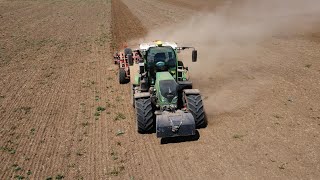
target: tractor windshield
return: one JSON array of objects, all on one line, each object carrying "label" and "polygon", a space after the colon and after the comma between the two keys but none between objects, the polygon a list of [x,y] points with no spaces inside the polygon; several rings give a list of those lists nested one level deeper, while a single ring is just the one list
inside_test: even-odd
[{"label": "tractor windshield", "polygon": [[176,84],[175,80],[161,80],[160,82],[159,80],[160,91],[161,95],[166,98],[169,102],[172,102],[173,98],[177,96],[177,82]]},{"label": "tractor windshield", "polygon": [[176,59],[174,49],[173,51],[172,47],[166,46],[162,46],[164,47],[151,47],[148,52],[147,55],[147,59],[148,63],[155,64],[159,62],[161,62],[166,63],[164,64],[170,68],[176,66]]}]

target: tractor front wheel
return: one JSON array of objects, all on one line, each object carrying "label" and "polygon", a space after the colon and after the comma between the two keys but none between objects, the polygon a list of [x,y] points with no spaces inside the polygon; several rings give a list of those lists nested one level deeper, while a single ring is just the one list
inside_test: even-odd
[{"label": "tractor front wheel", "polygon": [[119,82],[120,84],[124,84],[127,83],[126,74],[125,70],[122,68],[120,68],[119,71]]},{"label": "tractor front wheel", "polygon": [[154,128],[154,115],[152,106],[150,98],[142,98],[140,99],[136,99],[135,102],[136,113],[137,123],[138,132],[142,134],[147,133],[151,133]]},{"label": "tractor front wheel", "polygon": [[207,124],[206,117],[203,106],[203,104],[202,100],[201,95],[186,95],[185,98],[188,111],[192,114],[195,120],[196,129],[197,128],[202,128],[206,127]]}]

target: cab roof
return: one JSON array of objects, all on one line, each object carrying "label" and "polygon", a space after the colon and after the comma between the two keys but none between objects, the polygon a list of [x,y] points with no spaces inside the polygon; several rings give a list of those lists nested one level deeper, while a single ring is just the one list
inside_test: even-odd
[{"label": "cab roof", "polygon": [[155,42],[144,43],[140,44],[139,48],[141,49],[139,50],[146,51],[151,47],[155,47],[168,46],[173,47],[171,48],[176,49],[178,47],[176,43],[174,42],[169,42],[153,41]]}]

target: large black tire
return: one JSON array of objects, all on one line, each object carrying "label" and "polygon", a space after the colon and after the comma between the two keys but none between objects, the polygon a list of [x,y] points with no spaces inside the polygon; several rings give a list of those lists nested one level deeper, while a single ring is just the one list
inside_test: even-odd
[{"label": "large black tire", "polygon": [[154,115],[152,106],[150,98],[142,98],[140,99],[136,99],[135,102],[136,114],[137,122],[138,132],[142,134],[147,133],[151,133],[154,129]]},{"label": "large black tire", "polygon": [[120,84],[124,84],[127,83],[128,80],[126,78],[126,73],[124,69],[120,68],[119,71],[119,82]]},{"label": "large black tire", "polygon": [[124,51],[125,56],[129,55],[127,54],[132,54],[132,49],[128,48],[125,48]]},{"label": "large black tire", "polygon": [[128,62],[129,66],[132,66],[134,64],[132,54],[128,54],[127,57]]},{"label": "large black tire", "polygon": [[195,120],[195,122],[196,128],[203,128],[207,126],[206,116],[204,111],[203,104],[201,97],[201,95],[186,95],[186,100],[187,108],[189,111],[193,116]]}]

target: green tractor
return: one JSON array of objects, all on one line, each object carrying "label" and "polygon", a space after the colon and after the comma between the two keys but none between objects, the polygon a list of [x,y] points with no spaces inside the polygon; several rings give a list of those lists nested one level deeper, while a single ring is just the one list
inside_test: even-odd
[{"label": "green tractor", "polygon": [[132,68],[130,66],[131,82],[131,101],[136,110],[137,127],[139,133],[149,133],[156,132],[158,138],[182,136],[191,136],[196,134],[196,128],[205,127],[207,123],[201,96],[198,89],[192,89],[192,82],[189,81],[188,72],[188,68],[183,66],[183,62],[178,60],[177,54],[182,50],[193,48],[192,55],[192,61],[197,62],[197,51],[192,47],[178,47],[176,43],[156,41],[156,42],[141,44],[139,51],[141,55],[139,63],[134,64]]}]

